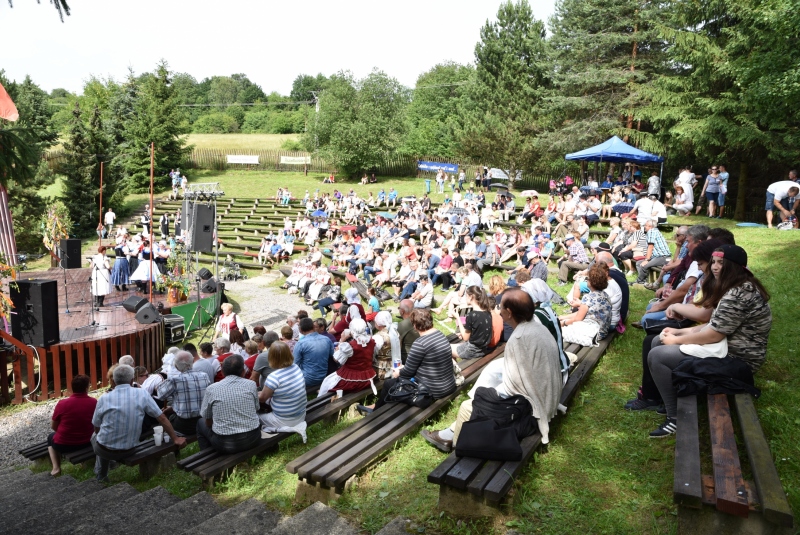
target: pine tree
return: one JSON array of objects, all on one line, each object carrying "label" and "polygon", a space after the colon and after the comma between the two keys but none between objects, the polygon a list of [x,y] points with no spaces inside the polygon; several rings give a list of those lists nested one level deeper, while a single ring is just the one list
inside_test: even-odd
[{"label": "pine tree", "polygon": [[496,22],[487,22],[480,31],[481,40],[475,47],[476,71],[466,89],[467,98],[463,110],[463,126],[459,135],[460,152],[471,159],[501,167],[509,171],[514,178],[518,169],[531,169],[538,156],[533,140],[539,128],[537,109],[548,83],[549,69],[543,23],[534,19],[527,0],[520,0],[516,3],[506,2],[499,7]]},{"label": "pine tree", "polygon": [[547,132],[539,137],[538,145],[557,156],[598,143],[613,135],[628,136],[643,126],[634,119],[634,111],[643,104],[641,88],[649,84],[655,75],[666,70],[667,62],[664,42],[654,29],[664,18],[663,3],[635,0],[559,0],[556,4],[555,13],[549,22],[554,66],[553,77],[553,89],[548,96]]},{"label": "pine tree", "polygon": [[185,135],[190,131],[184,115],[178,106],[179,101],[171,82],[167,63],[162,60],[153,73],[147,73],[139,83],[137,95],[133,102],[133,113],[129,119],[122,122],[124,143],[121,149],[121,162],[125,177],[126,191],[132,193],[149,192],[150,178],[150,143],[155,144],[155,189],[163,189],[171,185],[167,173],[172,168],[179,167],[192,148],[186,146]]}]

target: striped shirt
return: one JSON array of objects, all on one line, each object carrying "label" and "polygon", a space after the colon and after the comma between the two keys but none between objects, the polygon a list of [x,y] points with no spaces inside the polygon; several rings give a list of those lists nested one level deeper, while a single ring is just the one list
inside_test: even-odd
[{"label": "striped shirt", "polygon": [[177,416],[184,419],[195,418],[199,416],[202,403],[207,388],[212,382],[206,372],[191,369],[176,375],[171,376],[158,386],[158,399],[165,400],[170,397],[174,397],[172,405]]},{"label": "striped shirt", "polygon": [[92,420],[93,427],[100,429],[97,435],[97,442],[111,450],[125,450],[133,448],[139,443],[139,439],[142,429],[142,424],[145,414],[155,418],[161,415],[162,411],[157,405],[150,394],[145,389],[124,385],[117,385],[114,389],[99,398]]},{"label": "striped shirt", "polygon": [[287,368],[277,369],[267,376],[265,386],[275,391],[270,402],[273,411],[277,417],[288,420],[298,419],[305,413],[307,397],[304,376],[298,365],[293,364]]},{"label": "striped shirt", "polygon": [[405,365],[400,371],[400,377],[409,379],[413,377],[418,381],[426,385],[432,396],[437,399],[447,396],[455,390],[455,378],[453,369],[452,350],[447,338],[438,330],[430,334],[420,337],[414,341],[409,351]]},{"label": "striped shirt", "polygon": [[251,380],[235,376],[227,376],[222,380],[207,387],[200,411],[202,417],[206,419],[213,419],[212,431],[219,435],[229,435],[251,431],[261,425],[257,414],[259,403],[256,384]]},{"label": "striped shirt", "polygon": [[656,228],[652,228],[647,233],[647,243],[648,245],[652,244],[654,246],[652,256],[652,258],[663,257],[671,257],[669,247],[660,231]]}]

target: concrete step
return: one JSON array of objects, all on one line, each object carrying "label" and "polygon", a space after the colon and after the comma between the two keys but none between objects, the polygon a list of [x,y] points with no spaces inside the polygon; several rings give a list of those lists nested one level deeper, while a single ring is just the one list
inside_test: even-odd
[{"label": "concrete step", "polygon": [[18,482],[29,478],[33,476],[33,473],[28,469],[23,469],[3,474],[0,478],[0,496],[7,494],[8,490],[17,486]]},{"label": "concrete step", "polygon": [[[54,480],[51,487],[26,503],[18,503],[13,510],[13,524],[20,523],[27,519],[37,517],[44,511],[49,511],[73,501],[100,491],[106,487],[92,479],[77,484],[70,476],[63,476]],[[72,479],[72,484],[66,485],[62,480],[68,481]],[[0,526],[0,533],[4,532],[5,526]]]},{"label": "concrete step", "polygon": [[316,502],[295,516],[287,518],[276,527],[269,535],[356,535],[360,532],[348,524],[344,519],[339,517],[337,512],[320,502]]},{"label": "concrete step", "polygon": [[207,520],[201,524],[184,532],[186,535],[198,533],[205,535],[260,535],[269,533],[272,529],[278,525],[282,518],[282,514],[266,509],[264,504],[255,499],[249,499]]},{"label": "concrete step", "polygon": [[84,535],[100,535],[123,534],[131,533],[130,527],[131,523],[150,522],[154,526],[160,526],[162,511],[177,503],[181,500],[165,489],[159,486],[131,497],[122,503],[117,504],[113,507],[105,508],[105,515],[89,523],[85,523],[75,529],[74,533]]},{"label": "concrete step", "polygon": [[72,533],[77,526],[94,521],[108,512],[107,508],[120,503],[139,493],[127,483],[121,483],[83,497],[56,508],[43,507],[38,515],[15,526],[8,532],[17,535],[40,535],[44,533],[56,533],[61,534]]},{"label": "concrete step", "polygon": [[152,532],[155,526],[158,533],[168,534],[185,532],[226,510],[220,505],[206,492],[201,492],[165,509],[161,507],[157,522],[150,519],[144,519],[128,525],[127,533],[145,533]]},{"label": "concrete step", "polygon": [[65,477],[53,478],[49,472],[43,472],[33,476],[27,480],[13,487],[9,487],[5,493],[0,498],[0,514],[7,512],[12,513],[22,504],[25,504],[45,493],[49,494],[60,491],[67,487],[76,483],[74,479],[70,477]]}]

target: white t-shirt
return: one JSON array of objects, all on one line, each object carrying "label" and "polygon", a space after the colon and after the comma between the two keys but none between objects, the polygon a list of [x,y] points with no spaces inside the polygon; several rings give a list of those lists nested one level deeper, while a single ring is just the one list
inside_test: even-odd
[{"label": "white t-shirt", "polygon": [[429,283],[423,286],[419,285],[416,290],[421,294],[417,302],[423,307],[428,307],[431,305],[433,297],[433,286]]},{"label": "white t-shirt", "polygon": [[114,223],[115,217],[116,217],[114,212],[109,211],[105,213],[104,220],[106,225],[113,225]]},{"label": "white t-shirt", "polygon": [[666,206],[659,201],[653,202],[653,210],[656,214],[655,217],[660,218],[666,219],[667,215]]},{"label": "white t-shirt", "polygon": [[483,287],[483,283],[481,277],[478,273],[474,271],[470,271],[470,273],[464,278],[463,282],[465,287],[469,287],[474,286]]},{"label": "white t-shirt", "polygon": [[616,281],[610,278],[609,279],[607,288],[603,291],[608,297],[612,306],[612,314],[611,323],[613,328],[619,322],[622,298],[622,293],[621,289]]},{"label": "white t-shirt", "polygon": [[788,197],[788,190],[793,187],[800,187],[796,182],[787,180],[783,181],[780,181],[772,184],[767,188],[767,192],[773,194],[776,201],[780,201],[787,197]]},{"label": "white t-shirt", "polygon": [[638,218],[642,218],[651,219],[653,210],[653,202],[648,198],[639,198],[634,204],[634,209],[636,209]]},{"label": "white t-shirt", "polygon": [[683,280],[679,285],[680,286],[684,284],[688,279],[693,277],[696,280],[704,273],[700,270],[697,262],[693,261],[687,269],[686,274]]}]

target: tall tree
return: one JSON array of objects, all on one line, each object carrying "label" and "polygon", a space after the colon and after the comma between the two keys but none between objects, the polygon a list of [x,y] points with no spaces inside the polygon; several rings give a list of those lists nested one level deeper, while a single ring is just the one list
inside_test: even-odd
[{"label": "tall tree", "polygon": [[401,150],[405,153],[418,156],[434,156],[453,158],[458,154],[459,147],[457,138],[460,125],[459,118],[460,109],[464,106],[466,86],[474,72],[472,67],[450,62],[435,66],[419,76],[406,115],[408,130]]},{"label": "tall tree", "polygon": [[133,102],[133,113],[131,118],[124,122],[124,146],[122,150],[122,165],[125,175],[126,191],[131,192],[145,192],[149,190],[150,176],[150,144],[155,143],[155,186],[160,189],[169,186],[168,172],[170,168],[179,167],[192,148],[186,146],[185,135],[190,131],[182,110],[178,106],[178,98],[171,82],[168,64],[163,59],[152,73],[148,73],[138,85],[138,91]]},{"label": "tall tree", "polygon": [[602,141],[614,134],[625,136],[639,130],[641,125],[634,118],[634,111],[643,104],[641,91],[656,75],[666,70],[667,60],[664,41],[655,29],[665,19],[664,3],[639,0],[557,0],[555,12],[549,23],[552,36],[549,41],[552,48],[554,66],[552,91],[548,95],[547,131],[539,137],[538,144],[558,156]]},{"label": "tall tree", "polygon": [[538,156],[533,141],[539,130],[537,108],[549,83],[549,70],[544,24],[534,19],[530,6],[526,0],[515,2],[507,1],[500,6],[496,21],[487,21],[480,31],[481,39],[475,47],[476,73],[467,89],[468,100],[464,107],[464,125],[460,135],[461,152],[470,158],[507,169],[515,176],[519,170],[531,167]]},{"label": "tall tree", "polygon": [[305,144],[311,149],[318,148],[320,154],[335,165],[339,171],[351,176],[378,166],[388,154],[396,151],[401,143],[405,128],[404,114],[409,100],[409,91],[395,79],[378,70],[373,70],[367,77],[356,82],[349,72],[340,73],[332,77],[319,99],[320,112],[309,120],[309,128],[305,137]]},{"label": "tall tree", "polygon": [[298,75],[293,82],[292,89],[290,93],[290,97],[292,101],[314,101],[314,93],[320,93],[326,86],[328,82],[328,78],[320,73],[315,77],[311,75],[303,74]]}]

